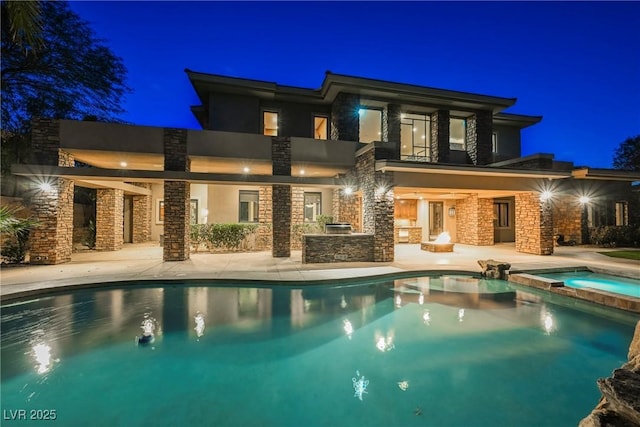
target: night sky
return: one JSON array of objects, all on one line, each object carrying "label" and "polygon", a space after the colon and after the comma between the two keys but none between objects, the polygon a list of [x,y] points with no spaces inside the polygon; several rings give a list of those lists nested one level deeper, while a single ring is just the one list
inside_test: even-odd
[{"label": "night sky", "polygon": [[542,122],[523,131],[523,155],[541,152],[556,154],[556,159],[594,167],[611,167],[614,151],[621,141],[640,132],[640,3],[636,2],[206,2],[86,2],[71,2],[72,9],[89,22],[96,33],[122,59],[128,70],[128,85],[135,91],[123,102],[127,113],[121,118],[133,124],[193,128],[200,128],[188,107],[199,103],[183,69],[275,82],[286,85],[320,88],[326,69],[336,73],[505,97],[518,97],[518,103],[506,112],[543,116]]}]

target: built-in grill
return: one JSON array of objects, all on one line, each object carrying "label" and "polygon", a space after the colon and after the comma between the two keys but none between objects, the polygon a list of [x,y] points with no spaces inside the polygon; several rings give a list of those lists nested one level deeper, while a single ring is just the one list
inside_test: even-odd
[{"label": "built-in grill", "polygon": [[351,234],[352,230],[351,224],[347,223],[329,223],[325,225],[325,233],[328,234]]}]

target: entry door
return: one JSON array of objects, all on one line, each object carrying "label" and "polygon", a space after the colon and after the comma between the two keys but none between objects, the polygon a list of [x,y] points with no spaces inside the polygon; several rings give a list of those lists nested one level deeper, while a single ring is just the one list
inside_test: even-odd
[{"label": "entry door", "polygon": [[429,202],[429,229],[430,239],[435,239],[443,230],[443,202]]}]

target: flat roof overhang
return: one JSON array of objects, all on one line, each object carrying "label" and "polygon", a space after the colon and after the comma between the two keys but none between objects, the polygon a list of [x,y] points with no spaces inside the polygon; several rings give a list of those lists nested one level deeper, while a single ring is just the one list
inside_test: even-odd
[{"label": "flat roof overhang", "polygon": [[[135,182],[144,182],[161,183],[165,181],[183,181],[192,183],[211,184],[245,184],[266,185],[279,184],[300,186],[333,187],[341,185],[336,178],[330,177],[283,176],[247,174],[230,174],[172,171],[134,170],[129,169],[123,170],[111,169],[33,165],[24,164],[14,164],[11,169],[13,175],[28,177],[33,177],[36,182],[42,182],[45,177],[58,177],[72,180],[80,185],[95,188],[119,188],[120,183]],[[139,195],[147,193],[134,192]],[[140,187],[130,186],[135,189]]]},{"label": "flat roof overhang", "polygon": [[572,176],[577,179],[607,180],[610,181],[622,181],[631,182],[640,181],[640,172],[634,171],[592,168],[585,167],[583,168],[579,168],[572,171]]}]

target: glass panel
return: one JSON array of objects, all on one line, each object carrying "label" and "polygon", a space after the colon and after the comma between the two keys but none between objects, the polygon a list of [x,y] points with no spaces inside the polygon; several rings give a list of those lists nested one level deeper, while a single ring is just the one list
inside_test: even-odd
[{"label": "glass panel", "polygon": [[429,202],[429,229],[430,239],[435,239],[443,230],[443,202]]},{"label": "glass panel", "polygon": [[509,204],[507,203],[499,202],[494,204],[494,226],[500,228],[509,228]]},{"label": "glass panel", "polygon": [[321,193],[310,193],[304,192],[304,222],[314,222],[317,220],[317,216],[321,214]]},{"label": "glass panel", "polygon": [[314,116],[314,138],[317,139],[326,140],[328,133],[328,118],[325,116]]},{"label": "glass panel", "polygon": [[278,112],[273,112],[265,111],[263,114],[263,134],[267,136],[278,136]]},{"label": "glass panel", "polygon": [[258,222],[258,209],[259,191],[242,191],[241,189],[239,196],[239,222]]},{"label": "glass panel", "polygon": [[615,207],[615,226],[624,226],[628,225],[627,204],[624,202],[616,202]]},{"label": "glass panel", "polygon": [[497,153],[498,151],[497,137],[497,133],[492,133],[492,151],[493,153]]},{"label": "glass panel", "polygon": [[453,150],[465,150],[466,124],[465,119],[451,118],[450,121],[450,148]]},{"label": "glass panel", "polygon": [[375,141],[382,141],[382,112],[379,110],[364,108],[359,108],[359,125],[360,131],[359,138],[360,142],[364,142],[367,143]]}]

